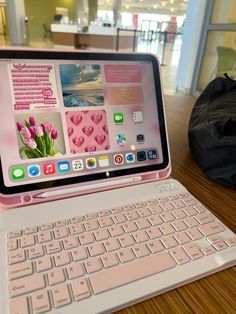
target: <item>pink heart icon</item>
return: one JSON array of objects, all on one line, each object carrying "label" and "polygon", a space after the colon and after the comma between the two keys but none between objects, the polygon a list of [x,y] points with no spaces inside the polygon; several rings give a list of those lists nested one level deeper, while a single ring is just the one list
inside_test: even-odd
[{"label": "pink heart icon", "polygon": [[94,138],[96,142],[100,145],[102,145],[104,142],[106,138],[106,136],[104,135],[96,135],[98,136],[94,136],[96,137]]},{"label": "pink heart icon", "polygon": [[102,119],[102,115],[100,114],[93,114],[91,117],[92,121],[96,124],[99,124],[100,123]]},{"label": "pink heart icon", "polygon": [[67,130],[69,138],[72,134],[73,134],[74,130],[72,127],[69,127]]},{"label": "pink heart icon", "polygon": [[79,125],[82,120],[82,116],[78,114],[75,114],[71,116],[70,119],[73,124],[77,126]]},{"label": "pink heart icon", "polygon": [[106,134],[108,134],[108,129],[107,125],[105,125],[104,124],[103,129]]},{"label": "pink heart icon", "polygon": [[90,146],[87,146],[85,149],[86,152],[92,152],[96,151],[96,146],[94,145]]},{"label": "pink heart icon", "polygon": [[86,126],[82,128],[83,133],[88,136],[89,136],[93,133],[94,129],[94,127],[93,126],[89,126],[89,127]]},{"label": "pink heart icon", "polygon": [[79,147],[83,144],[85,139],[83,139],[85,138],[81,136],[78,138],[79,137],[74,137],[72,140],[73,143],[78,147]]}]

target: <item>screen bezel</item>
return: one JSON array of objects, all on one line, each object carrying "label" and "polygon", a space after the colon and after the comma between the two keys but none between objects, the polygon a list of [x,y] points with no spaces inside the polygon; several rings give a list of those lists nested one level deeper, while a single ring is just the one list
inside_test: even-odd
[{"label": "screen bezel", "polygon": [[[46,59],[51,60],[69,60],[116,61],[147,61],[152,63],[156,96],[157,109],[159,117],[159,121],[163,158],[163,162],[159,164],[149,165],[126,169],[122,169],[109,171],[109,178],[124,177],[128,175],[161,171],[165,170],[169,164],[169,155],[163,104],[163,99],[160,74],[158,59],[153,54],[139,53],[122,53],[96,52],[58,51],[52,50],[48,51],[42,50],[2,50],[0,53],[0,60],[3,59],[11,61],[14,59],[23,59],[42,60]],[[16,186],[5,186],[4,182],[2,165],[0,156],[0,193],[8,195],[59,187],[76,184],[89,182],[90,181],[101,181],[107,178],[106,172],[92,174],[76,177],[72,177],[47,181],[38,183],[33,183]]]}]

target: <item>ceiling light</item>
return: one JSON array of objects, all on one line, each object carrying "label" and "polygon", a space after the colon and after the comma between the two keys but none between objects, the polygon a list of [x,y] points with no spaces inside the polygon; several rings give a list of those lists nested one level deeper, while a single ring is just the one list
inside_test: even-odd
[{"label": "ceiling light", "polygon": [[174,0],[170,0],[170,3],[173,4],[174,2]]},{"label": "ceiling light", "polygon": [[170,11],[173,12],[174,12],[174,8],[171,8]]},{"label": "ceiling light", "polygon": [[154,9],[157,9],[158,6],[156,5],[154,5]]}]

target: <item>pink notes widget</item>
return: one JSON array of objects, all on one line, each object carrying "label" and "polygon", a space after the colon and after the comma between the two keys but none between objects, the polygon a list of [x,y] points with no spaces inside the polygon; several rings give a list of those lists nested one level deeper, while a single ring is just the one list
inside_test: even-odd
[{"label": "pink notes widget", "polygon": [[57,90],[54,66],[49,64],[33,64],[15,63],[13,64],[8,64],[8,73],[10,81],[11,89],[11,93],[13,105],[15,110],[36,109],[55,108],[59,105]]},{"label": "pink notes widget", "polygon": [[142,87],[136,86],[120,86],[118,87],[107,87],[105,90],[105,96],[107,100],[110,105],[131,105],[133,104],[140,105],[144,103],[143,91]]},{"label": "pink notes widget", "polygon": [[141,67],[138,65],[123,65],[125,64],[117,65],[110,65],[106,64],[108,65],[104,65],[105,77],[107,83],[141,83],[142,78],[141,75]]},{"label": "pink notes widget", "polygon": [[86,152],[91,152],[107,150],[110,148],[109,137],[106,114],[105,110],[83,110],[81,111],[72,111],[66,112],[66,119],[67,129],[70,151],[73,154],[81,153]]}]

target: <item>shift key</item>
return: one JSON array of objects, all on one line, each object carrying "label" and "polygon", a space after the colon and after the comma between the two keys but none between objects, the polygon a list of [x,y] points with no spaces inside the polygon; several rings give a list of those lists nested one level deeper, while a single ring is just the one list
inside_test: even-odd
[{"label": "shift key", "polygon": [[98,294],[110,289],[115,288],[120,286],[146,277],[177,266],[170,254],[166,252],[164,252],[156,255],[151,255],[147,257],[125,264],[121,264],[115,268],[111,268],[104,271],[95,273],[90,276],[90,281],[95,294]]},{"label": "shift key", "polygon": [[43,275],[39,274],[35,274],[37,275],[30,276],[16,280],[10,282],[9,287],[9,296],[12,297],[13,297],[31,292],[41,289],[45,287],[45,281]]}]

